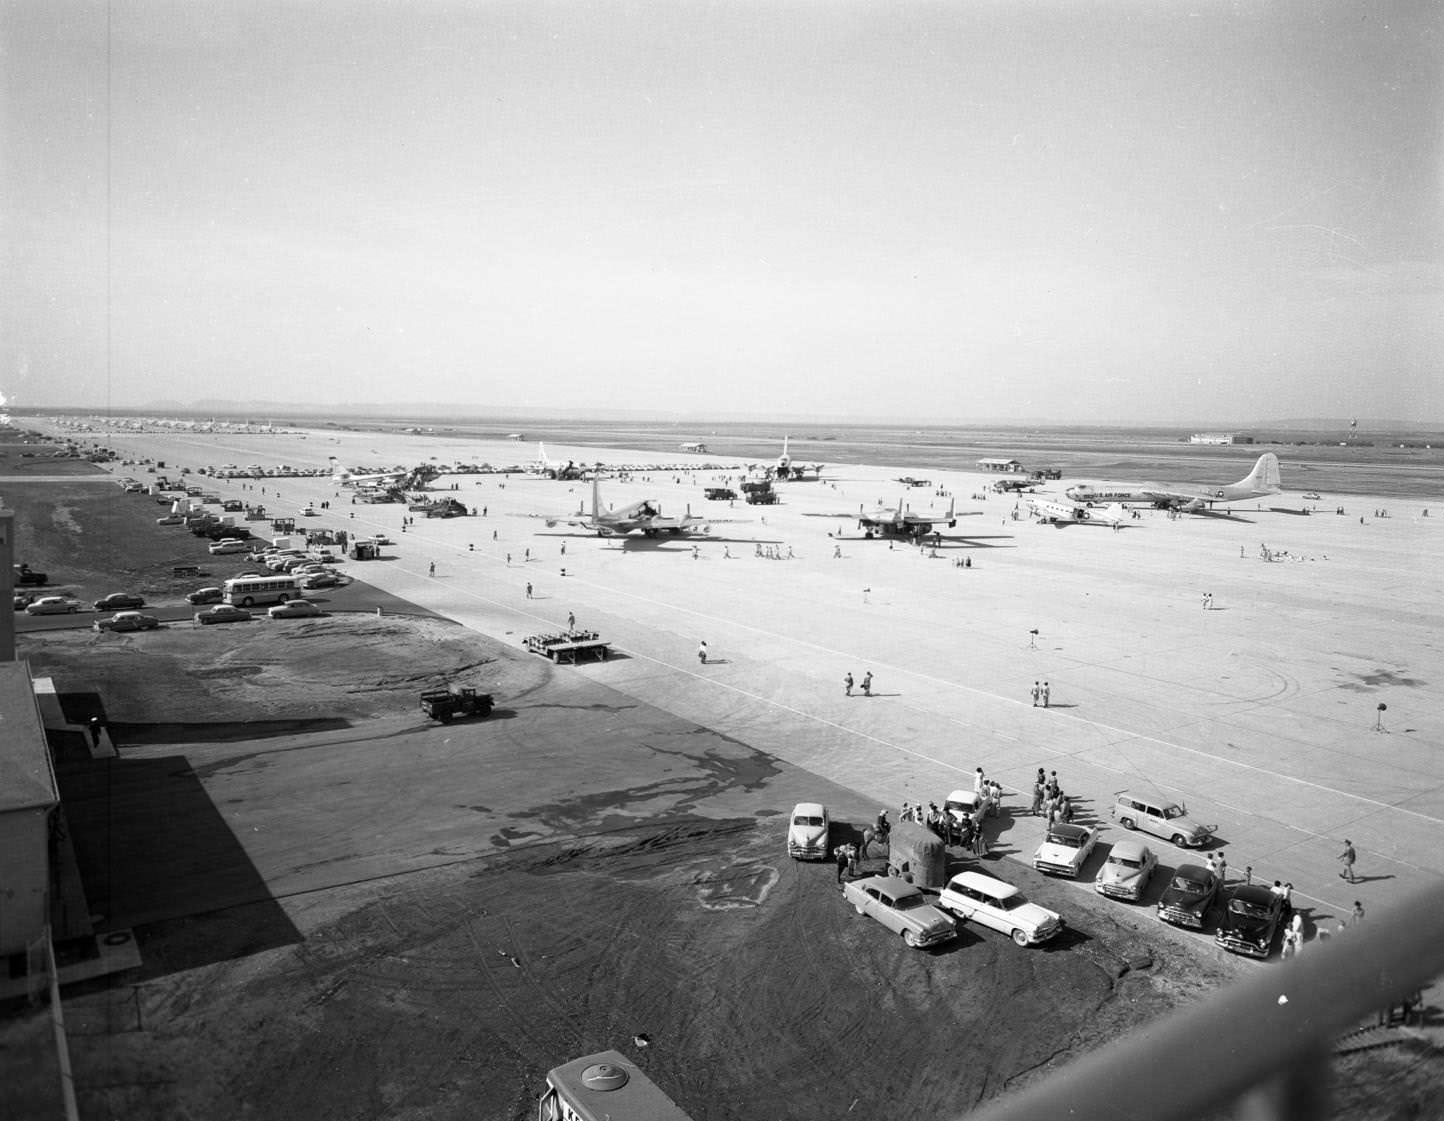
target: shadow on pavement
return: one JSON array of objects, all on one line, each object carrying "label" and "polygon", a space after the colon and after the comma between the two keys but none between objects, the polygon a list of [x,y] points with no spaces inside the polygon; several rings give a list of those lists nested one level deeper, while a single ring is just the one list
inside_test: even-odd
[{"label": "shadow on pavement", "polygon": [[350,721],[339,718],[323,718],[257,721],[179,722],[169,723],[136,723],[116,722],[106,726],[116,746],[179,743],[215,743],[242,742],[277,737],[343,730],[351,727]]}]

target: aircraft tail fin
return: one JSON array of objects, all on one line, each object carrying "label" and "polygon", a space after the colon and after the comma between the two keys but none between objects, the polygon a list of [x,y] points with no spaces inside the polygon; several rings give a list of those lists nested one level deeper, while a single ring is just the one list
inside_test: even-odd
[{"label": "aircraft tail fin", "polygon": [[947,523],[950,527],[956,524],[955,497],[950,497],[950,502],[947,517]]},{"label": "aircraft tail fin", "polygon": [[1276,453],[1268,452],[1260,456],[1249,475],[1239,482],[1239,486],[1275,493],[1282,490],[1281,475],[1279,463]]}]

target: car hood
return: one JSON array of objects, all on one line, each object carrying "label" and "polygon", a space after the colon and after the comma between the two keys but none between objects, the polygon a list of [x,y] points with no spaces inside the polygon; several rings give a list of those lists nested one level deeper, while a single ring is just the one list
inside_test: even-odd
[{"label": "car hood", "polygon": [[1209,899],[1208,895],[1187,892],[1171,886],[1164,891],[1159,901],[1159,906],[1181,910],[1197,915],[1202,913]]},{"label": "car hood", "polygon": [[922,931],[931,931],[944,928],[951,929],[955,928],[956,924],[951,918],[932,905],[901,912],[902,916],[907,923]]},{"label": "car hood", "polygon": [[1081,857],[1084,853],[1084,849],[1044,842],[1037,850],[1035,854],[1035,860],[1056,864],[1072,864],[1079,863]]},{"label": "car hood", "polygon": [[1009,917],[1023,924],[1036,928],[1040,928],[1058,920],[1059,916],[1037,904],[1026,903],[1007,912]]},{"label": "car hood", "polygon": [[1274,920],[1267,918],[1257,918],[1239,915],[1232,912],[1227,912],[1222,927],[1225,932],[1246,938],[1256,938],[1263,934],[1267,931]]},{"label": "car hood", "polygon": [[803,844],[812,844],[822,840],[826,836],[827,828],[822,826],[802,826],[792,825],[790,829],[789,836],[792,841]]},{"label": "car hood", "polygon": [[1141,878],[1145,869],[1136,869],[1114,864],[1105,864],[1099,874],[1099,882],[1114,884],[1126,884],[1131,883]]}]

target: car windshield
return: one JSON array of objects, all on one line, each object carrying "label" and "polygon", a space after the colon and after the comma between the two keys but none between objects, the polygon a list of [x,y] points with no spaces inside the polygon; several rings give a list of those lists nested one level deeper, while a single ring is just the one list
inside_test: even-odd
[{"label": "car windshield", "polygon": [[1267,918],[1267,912],[1264,907],[1247,900],[1235,898],[1229,903],[1229,910],[1235,914],[1252,918]]},{"label": "car windshield", "polygon": [[1180,875],[1176,875],[1173,879],[1172,884],[1172,888],[1189,893],[1199,893],[1204,889],[1204,885],[1196,881]]},{"label": "car windshield", "polygon": [[1025,903],[1025,899],[1021,894],[991,900],[992,904],[1000,909],[1007,910],[1015,909],[1021,906]]},{"label": "car windshield", "polygon": [[1068,833],[1049,831],[1047,838],[1048,842],[1066,847],[1080,847],[1082,843],[1082,837]]},{"label": "car windshield", "polygon": [[1163,815],[1166,819],[1172,820],[1184,816],[1184,810],[1176,805],[1169,805],[1164,808]]},{"label": "car windshield", "polygon": [[799,815],[794,817],[793,824],[799,826],[809,826],[820,827],[823,823],[822,818],[817,816]]},{"label": "car windshield", "polygon": [[896,909],[901,910],[914,909],[928,905],[926,899],[921,893],[913,893],[901,896],[895,899],[893,904]]},{"label": "car windshield", "polygon": [[1132,869],[1137,869],[1141,867],[1141,861],[1132,859],[1125,857],[1115,857],[1111,856],[1108,863]]}]

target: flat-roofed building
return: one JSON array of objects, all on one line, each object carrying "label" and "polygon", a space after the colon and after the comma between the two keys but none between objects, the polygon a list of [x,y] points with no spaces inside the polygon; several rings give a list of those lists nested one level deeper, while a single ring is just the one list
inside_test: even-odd
[{"label": "flat-roofed building", "polygon": [[59,803],[58,788],[42,719],[33,689],[28,662],[0,662],[0,957],[23,952],[44,934],[49,920],[51,817]]},{"label": "flat-roofed building", "polygon": [[985,471],[1003,473],[1022,473],[1024,469],[1020,461],[1013,459],[987,458],[976,461],[979,468]]}]

